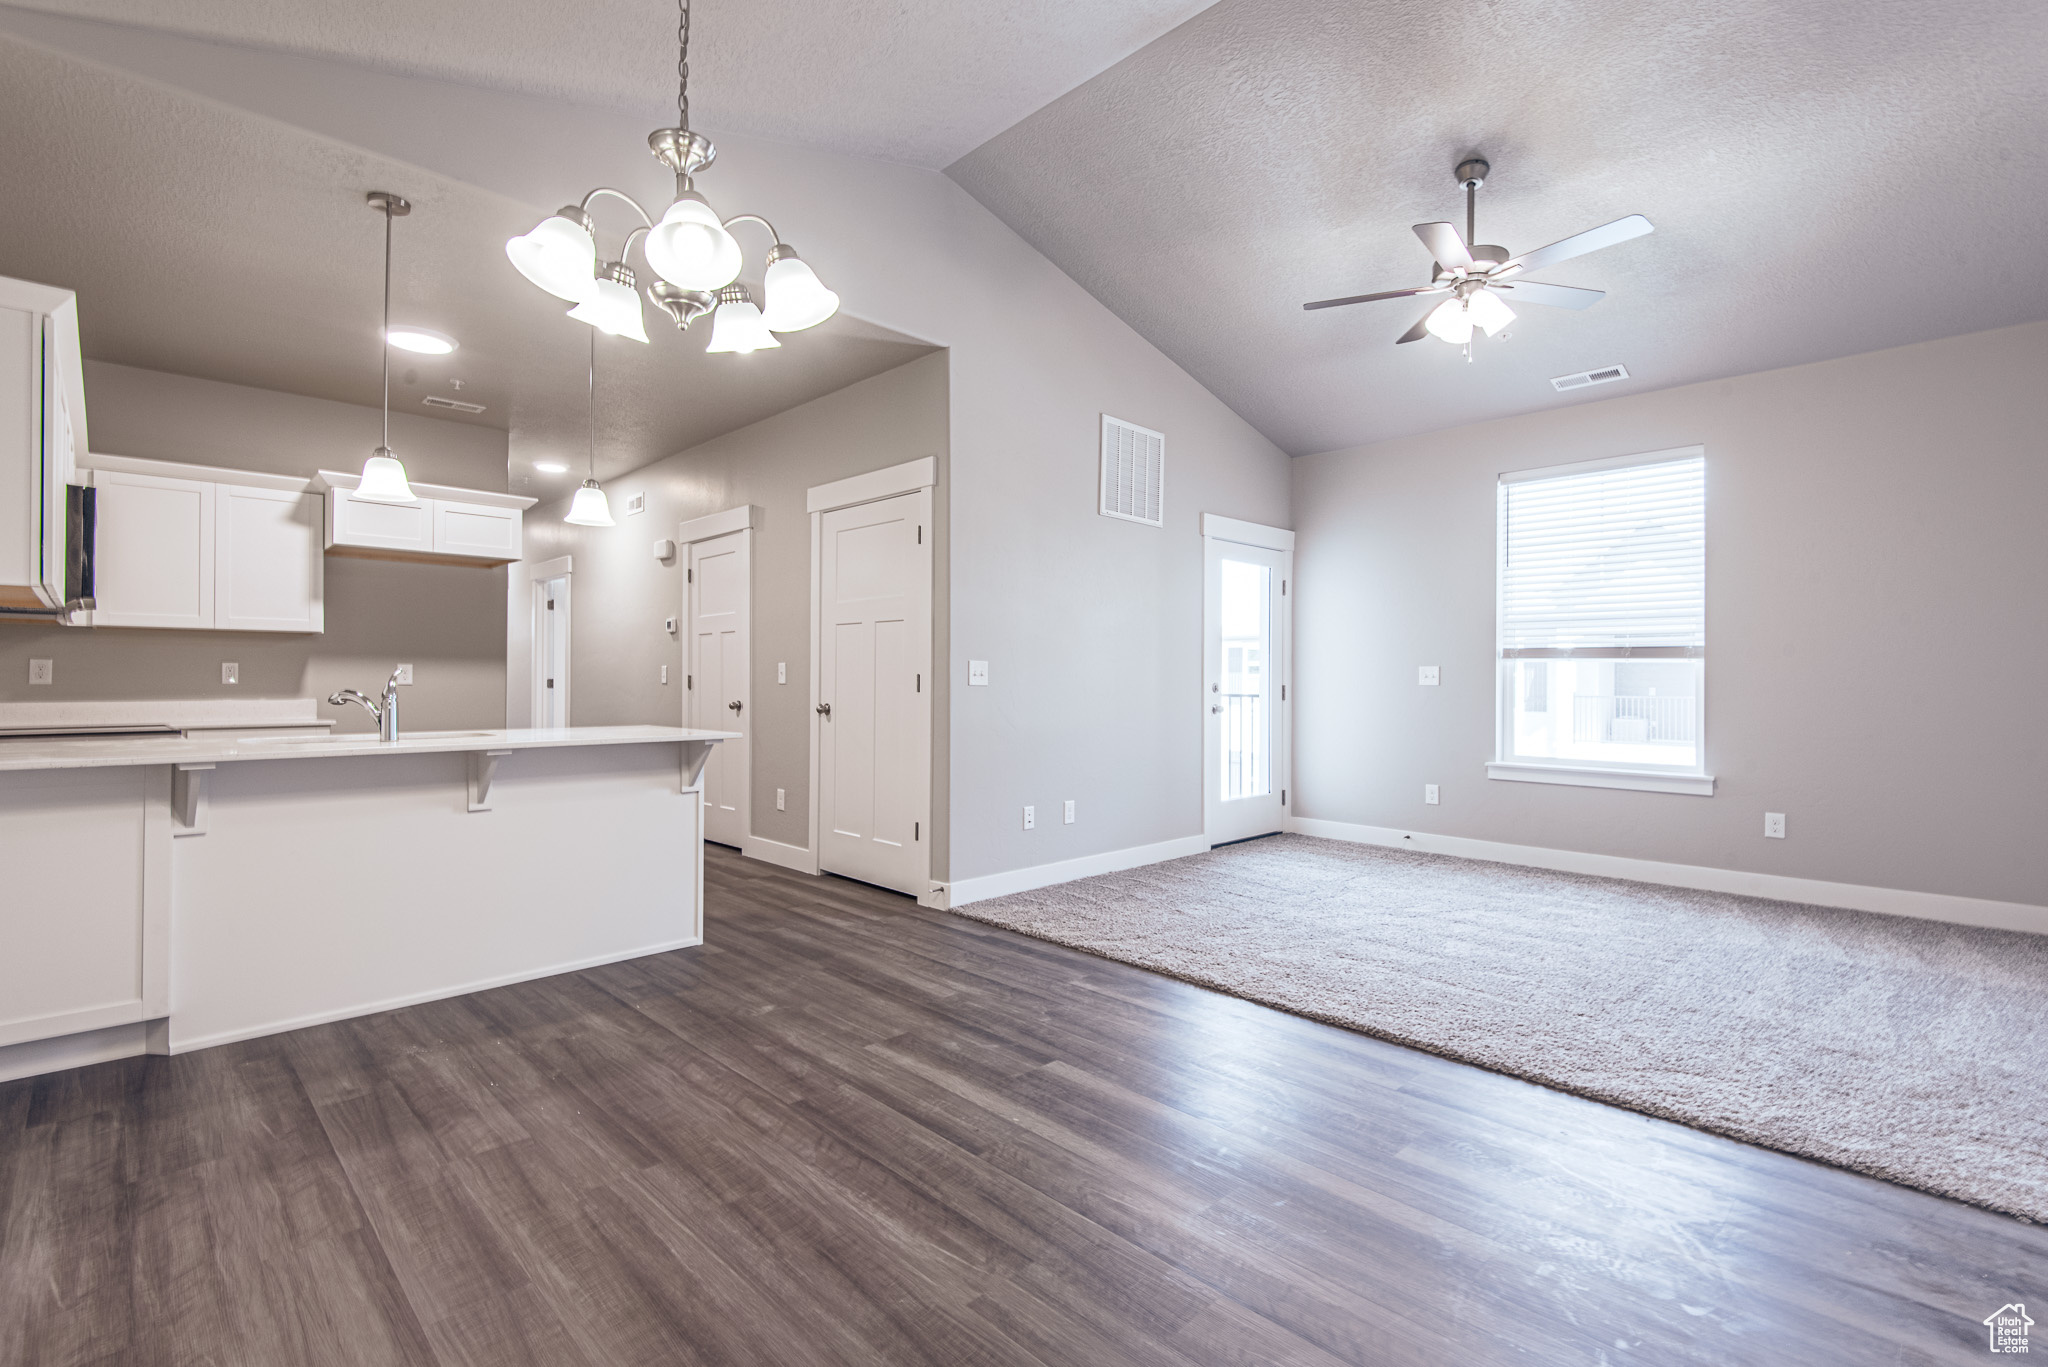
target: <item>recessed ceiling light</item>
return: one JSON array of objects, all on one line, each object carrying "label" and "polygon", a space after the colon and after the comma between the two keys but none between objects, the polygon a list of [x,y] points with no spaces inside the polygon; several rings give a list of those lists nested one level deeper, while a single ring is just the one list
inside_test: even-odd
[{"label": "recessed ceiling light", "polygon": [[433,330],[415,327],[394,327],[388,329],[386,335],[390,344],[404,350],[425,355],[446,355],[457,349],[457,343],[453,338]]},{"label": "recessed ceiling light", "polygon": [[537,461],[534,465],[535,470],[543,473],[554,474],[565,473],[568,468],[566,464],[549,461]]}]

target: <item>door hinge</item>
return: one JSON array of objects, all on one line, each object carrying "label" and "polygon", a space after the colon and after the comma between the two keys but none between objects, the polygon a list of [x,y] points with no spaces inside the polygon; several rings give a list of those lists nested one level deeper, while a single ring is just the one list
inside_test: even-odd
[{"label": "door hinge", "polygon": [[694,572],[693,568],[686,568],[686,582],[694,583]]},{"label": "door hinge", "polygon": [[917,544],[922,545],[922,527],[920,523],[917,528]]},{"label": "door hinge", "polygon": [[1281,795],[1282,804],[1283,806],[1287,805],[1287,790],[1283,787]]},{"label": "door hinge", "polygon": [[1287,685],[1283,683],[1281,691],[1281,701],[1287,701]]},{"label": "door hinge", "polygon": [[694,684],[693,679],[693,675],[686,674],[686,689],[693,690]]},{"label": "door hinge", "polygon": [[1288,581],[1283,578],[1281,586],[1282,595],[1286,597],[1288,590]]},{"label": "door hinge", "polygon": [[921,840],[921,822],[914,822],[914,841]]},{"label": "door hinge", "polygon": [[921,693],[921,673],[915,674],[916,682],[916,692]]},{"label": "door hinge", "polygon": [[552,611],[556,609],[556,604],[554,600],[551,599],[546,602],[546,609]]}]

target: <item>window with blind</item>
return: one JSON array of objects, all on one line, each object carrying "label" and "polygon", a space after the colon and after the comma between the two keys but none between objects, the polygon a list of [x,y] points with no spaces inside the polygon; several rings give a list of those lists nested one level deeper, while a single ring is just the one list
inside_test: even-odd
[{"label": "window with blind", "polygon": [[1500,711],[1498,777],[1521,777],[1514,767],[1669,775],[1702,775],[1705,632],[1704,573],[1704,454],[1699,447],[1502,475],[1499,485],[1498,659]]}]

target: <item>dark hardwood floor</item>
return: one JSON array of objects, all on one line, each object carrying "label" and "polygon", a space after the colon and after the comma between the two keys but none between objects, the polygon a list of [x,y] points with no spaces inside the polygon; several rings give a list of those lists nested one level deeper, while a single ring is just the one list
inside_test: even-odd
[{"label": "dark hardwood floor", "polygon": [[0,1364],[66,1365],[529,1364],[934,1364],[1905,1364],[1985,1361],[1984,1317],[2012,1299],[2048,1305],[2048,1230],[1465,1067],[940,913],[840,879],[808,879],[712,850],[707,946],[181,1057],[133,1060],[0,1086]]}]

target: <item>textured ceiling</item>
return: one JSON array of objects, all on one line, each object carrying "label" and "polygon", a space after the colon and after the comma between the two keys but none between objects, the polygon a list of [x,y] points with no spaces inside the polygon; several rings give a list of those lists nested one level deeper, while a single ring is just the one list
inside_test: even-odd
[{"label": "textured ceiling", "polygon": [[[2048,317],[2048,5],[2035,0],[1664,3],[1225,0],[961,159],[948,173],[1280,446],[1300,454],[1580,401],[1552,391],[1548,378],[1621,361],[1636,378],[1590,391],[1588,399],[1792,364]],[[1410,225],[1464,217],[1452,167],[1475,152],[1494,164],[1479,204],[1479,239],[1521,252],[1633,212],[1649,216],[1657,232],[1533,277],[1611,291],[1588,313],[1525,306],[1506,339],[1475,343],[1473,362],[1437,340],[1393,346],[1424,308],[1402,300],[1304,314],[1303,301],[1426,284],[1430,264]]]},{"label": "textured ceiling", "polygon": [[[691,122],[710,133],[737,132],[938,169],[1197,12],[1211,0],[697,0],[692,4]],[[355,62],[384,70],[623,108],[674,109],[676,8],[672,0],[349,0],[183,0],[30,0],[22,8],[141,26],[178,34]]]},{"label": "textured ceiling", "polygon": [[[573,484],[576,475],[533,478],[532,460],[563,459],[580,467],[586,450],[588,328],[563,316],[566,306],[520,280],[503,256],[504,239],[533,225],[531,208],[230,108],[0,38],[0,236],[0,274],[76,289],[86,352],[92,359],[361,404],[379,402],[382,219],[362,203],[370,188],[401,192],[415,208],[394,226],[393,322],[430,326],[458,338],[460,350],[445,359],[394,355],[392,408],[419,414],[429,392],[487,405],[475,422],[510,431],[513,488],[539,493]],[[928,353],[928,345],[844,315],[756,356],[707,356],[705,323],[683,336],[650,307],[650,345],[599,336],[597,468],[607,478]]]}]

